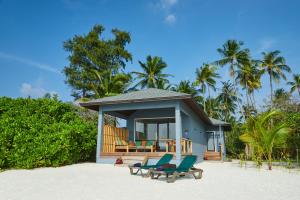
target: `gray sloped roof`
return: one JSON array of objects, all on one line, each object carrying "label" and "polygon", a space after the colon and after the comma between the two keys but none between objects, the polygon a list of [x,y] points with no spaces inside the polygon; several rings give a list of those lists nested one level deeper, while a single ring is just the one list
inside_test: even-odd
[{"label": "gray sloped roof", "polygon": [[151,88],[148,89],[130,92],[114,96],[97,99],[86,102],[78,103],[82,106],[97,111],[99,106],[103,105],[114,104],[130,103],[143,102],[155,101],[166,100],[181,99],[185,101],[195,112],[199,114],[200,117],[208,123],[214,126],[230,126],[230,124],[213,118],[209,118],[203,110],[192,97],[190,94],[182,93],[173,91]]},{"label": "gray sloped roof", "polygon": [[116,96],[106,97],[89,101],[89,102],[80,103],[80,105],[84,106],[93,105],[98,105],[113,104],[129,102],[144,102],[154,100],[161,100],[176,99],[180,99],[191,98],[191,94],[182,93],[173,91],[150,88],[145,90],[135,91],[131,92],[122,94]]},{"label": "gray sloped roof", "polygon": [[216,119],[209,117],[210,120],[212,124],[216,126],[219,125],[226,126],[230,126],[230,124],[226,122]]}]

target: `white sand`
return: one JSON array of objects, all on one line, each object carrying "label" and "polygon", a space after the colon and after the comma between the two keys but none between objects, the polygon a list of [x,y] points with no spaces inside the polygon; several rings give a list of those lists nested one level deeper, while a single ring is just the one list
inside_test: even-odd
[{"label": "white sand", "polygon": [[204,162],[199,165],[204,171],[204,175],[202,179],[198,180],[191,178],[183,178],[178,180],[174,183],[166,183],[165,179],[155,180],[138,176],[131,176],[127,168],[119,167],[115,167],[111,165],[88,163],[56,168],[46,168],[31,170],[11,170],[0,173],[0,200],[7,200],[76,200],[80,199],[85,200],[112,200],[116,199],[127,200],[154,200],[158,199],[207,200],[232,200],[236,199],[247,200],[257,200],[261,199],[268,200],[296,200],[300,200],[300,171],[294,171],[290,172],[284,169],[275,169],[271,171],[264,170],[240,168],[229,163],[214,163]]}]

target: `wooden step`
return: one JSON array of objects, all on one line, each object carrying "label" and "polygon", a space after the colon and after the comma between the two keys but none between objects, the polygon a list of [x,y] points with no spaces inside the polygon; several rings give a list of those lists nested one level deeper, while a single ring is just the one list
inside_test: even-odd
[{"label": "wooden step", "polygon": [[221,153],[220,152],[208,151],[204,153],[204,159],[207,160],[221,160]]}]

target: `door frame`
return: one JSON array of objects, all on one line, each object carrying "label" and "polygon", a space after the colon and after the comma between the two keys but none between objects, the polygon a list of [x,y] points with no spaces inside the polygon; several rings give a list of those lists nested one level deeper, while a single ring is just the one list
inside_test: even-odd
[{"label": "door frame", "polygon": [[212,132],[213,138],[213,150],[208,150],[208,144],[209,138],[208,136],[207,139],[207,146],[206,150],[208,151],[212,151],[216,152],[217,151],[216,144],[216,140],[215,142],[216,138],[216,131],[206,131],[207,135],[207,137],[209,133],[210,135]]}]

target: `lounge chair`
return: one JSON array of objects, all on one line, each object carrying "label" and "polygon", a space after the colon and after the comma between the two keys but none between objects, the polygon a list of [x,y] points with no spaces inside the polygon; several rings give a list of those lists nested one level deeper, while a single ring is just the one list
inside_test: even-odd
[{"label": "lounge chair", "polygon": [[149,152],[154,152],[155,148],[155,142],[153,141],[148,141],[145,140],[141,141],[136,141],[135,143],[137,151],[140,150],[144,151],[149,150],[151,151]]},{"label": "lounge chair", "polygon": [[[135,175],[139,173],[137,172],[141,172],[141,175],[144,177],[148,177],[150,176],[149,169],[154,169],[166,164],[170,164],[169,163],[172,159],[173,158],[173,154],[164,154],[155,165],[148,165],[147,163],[148,159],[141,164],[141,166],[135,166],[133,165],[129,166],[130,172],[131,175]],[[142,170],[148,170],[148,172],[147,174],[143,174]],[[138,170],[136,171],[134,173],[134,170]]]},{"label": "lounge chair", "polygon": [[[167,177],[167,181],[168,183],[172,183],[176,181],[176,177],[177,178],[181,176],[185,176],[191,174],[193,175],[195,179],[200,179],[202,176],[203,171],[202,169],[198,169],[192,166],[196,163],[197,159],[197,156],[193,155],[187,155],[181,162],[179,166],[175,168],[166,168],[161,170],[155,169],[148,170],[152,179],[158,179],[161,175],[165,175]],[[156,174],[156,178],[155,176]]]},{"label": "lounge chair", "polygon": [[126,150],[124,151],[129,152],[131,150],[136,150],[136,146],[135,145],[131,145],[127,142],[124,140],[119,139],[121,138],[116,138],[116,139],[114,143],[114,147],[113,145],[114,152],[117,152],[117,150]]}]

